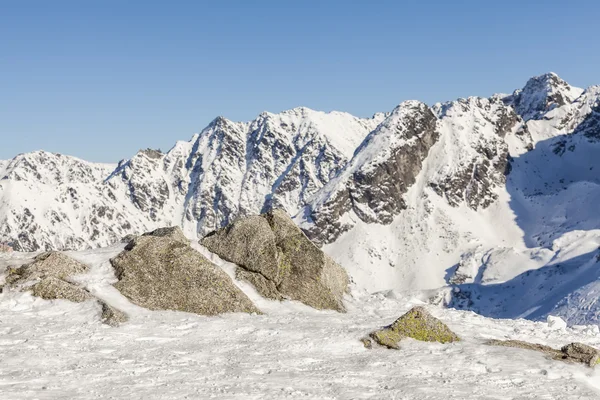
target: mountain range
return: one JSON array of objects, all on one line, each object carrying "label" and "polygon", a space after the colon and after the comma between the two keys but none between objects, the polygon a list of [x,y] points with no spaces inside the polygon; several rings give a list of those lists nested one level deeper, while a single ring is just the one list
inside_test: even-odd
[{"label": "mountain range", "polygon": [[251,122],[233,122],[220,116],[188,141],[179,141],[166,153],[148,148],[117,164],[90,163],[73,157],[40,151],[20,155],[0,163],[0,239],[18,251],[75,250],[106,246],[128,236],[168,225],[180,225],[188,237],[200,237],[241,217],[282,207],[314,242],[345,267],[358,289],[373,292],[415,291],[430,296],[429,300],[495,317],[540,319],[550,314],[561,316],[571,324],[600,323],[600,218],[597,211],[600,198],[600,85],[584,89],[573,87],[552,72],[528,80],[522,89],[488,98],[472,97],[430,106],[418,101],[404,101],[391,111],[379,113],[367,119],[340,112],[325,113],[300,107],[277,114],[264,112]]}]

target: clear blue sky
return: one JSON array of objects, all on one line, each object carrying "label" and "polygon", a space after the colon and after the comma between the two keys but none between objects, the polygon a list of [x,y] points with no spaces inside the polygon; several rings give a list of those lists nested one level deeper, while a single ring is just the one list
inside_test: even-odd
[{"label": "clear blue sky", "polygon": [[234,120],[250,120],[263,110],[276,112],[301,105],[320,110],[343,110],[362,117],[389,110],[405,99],[416,99],[431,103],[473,95],[485,96],[521,87],[528,77],[553,70],[572,84],[584,87],[600,83],[598,27],[600,1],[333,1],[122,1],[0,0],[0,159],[10,158],[18,153],[41,149],[78,156],[92,161],[113,162],[132,156],[139,148],[153,147],[168,150],[176,140],[188,139],[219,114]]}]

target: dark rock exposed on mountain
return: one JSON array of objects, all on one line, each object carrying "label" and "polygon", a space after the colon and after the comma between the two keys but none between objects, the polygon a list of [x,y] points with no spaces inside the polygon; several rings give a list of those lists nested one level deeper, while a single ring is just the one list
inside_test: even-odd
[{"label": "dark rock exposed on mountain", "polygon": [[353,157],[339,174],[326,185],[304,211],[305,218],[311,221],[311,226],[305,230],[310,238],[318,243],[328,243],[333,241],[342,233],[351,228],[352,224],[344,221],[344,215],[351,212],[363,221],[370,223],[377,222],[387,224],[406,206],[403,197],[408,188],[413,184],[430,149],[438,138],[437,119],[432,110],[424,104],[416,101],[409,101],[401,104],[374,131],[370,133],[356,151]]}]

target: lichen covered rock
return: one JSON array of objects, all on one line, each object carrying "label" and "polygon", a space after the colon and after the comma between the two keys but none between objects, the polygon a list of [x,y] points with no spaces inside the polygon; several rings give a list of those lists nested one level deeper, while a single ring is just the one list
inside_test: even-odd
[{"label": "lichen covered rock", "polygon": [[600,363],[600,351],[590,346],[580,343],[571,343],[561,348],[561,351],[567,359],[577,362],[580,362],[592,367]]},{"label": "lichen covered rock", "polygon": [[32,295],[47,300],[65,300],[77,303],[88,301],[96,301],[101,307],[101,321],[114,327],[128,320],[127,315],[93,296],[89,291],[71,280],[74,275],[85,273],[89,268],[85,265],[59,252],[45,252],[34,258],[33,262],[21,266],[17,268],[10,268],[3,286],[22,291],[30,291]]},{"label": "lichen covered rock", "polygon": [[311,242],[284,211],[277,209],[264,214],[240,219],[226,227],[208,234],[201,240],[201,244],[224,259],[239,265],[237,276],[252,283],[260,294],[271,299],[280,300],[285,298],[299,301],[317,309],[333,309],[341,312],[345,311],[342,299],[348,287],[348,277],[344,269],[336,263]]},{"label": "lichen covered rock", "polygon": [[380,330],[372,332],[370,335],[377,343],[383,346],[394,349],[399,349],[399,342],[403,339],[408,337],[422,341],[446,343],[460,341],[459,337],[454,333],[443,323],[434,317],[423,307],[414,307],[409,311],[398,319],[392,324]]},{"label": "lichen covered rock", "polygon": [[48,277],[52,277],[63,280],[67,280],[71,276],[84,273],[88,270],[87,266],[59,252],[52,251],[37,255],[32,263],[23,265],[21,267],[9,269],[6,283],[9,284],[23,283]]},{"label": "lichen covered rock", "polygon": [[518,348],[537,351],[547,355],[552,359],[575,363],[582,363],[591,367],[593,367],[600,364],[600,350],[590,346],[580,343],[573,343],[563,346],[560,350],[544,345],[515,340],[491,340],[487,342],[488,345],[508,347]]},{"label": "lichen covered rock", "polygon": [[86,290],[74,284],[52,276],[48,276],[43,278],[31,287],[31,291],[34,296],[49,300],[62,299],[78,303],[93,299],[94,297]]},{"label": "lichen covered rock", "polygon": [[111,260],[118,280],[115,287],[135,304],[153,310],[172,310],[190,312],[203,315],[214,315],[231,312],[261,313],[244,293],[237,287],[226,273],[188,245],[187,240],[179,228],[158,229],[159,230],[137,237],[126,246],[124,251]]}]

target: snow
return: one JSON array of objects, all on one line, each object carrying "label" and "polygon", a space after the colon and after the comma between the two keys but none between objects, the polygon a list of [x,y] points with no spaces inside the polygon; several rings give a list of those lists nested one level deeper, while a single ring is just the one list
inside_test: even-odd
[{"label": "snow", "polygon": [[[487,339],[520,339],[559,347],[573,340],[600,347],[600,333],[589,326],[557,330],[545,322],[489,319],[469,312],[426,306],[432,313],[450,326],[464,341],[445,345],[404,340],[399,351],[381,348],[365,349],[359,339],[373,330],[390,323],[413,306],[423,304],[425,294],[410,296],[396,292],[369,294],[355,288],[346,299],[348,314],[314,310],[297,303],[264,300],[260,305],[266,315],[229,314],[216,317],[206,317],[178,312],[153,312],[132,305],[109,284],[114,280],[107,260],[121,250],[122,245],[99,250],[67,253],[91,266],[90,272],[78,278],[98,296],[129,313],[132,320],[115,329],[99,323],[99,307],[91,303],[76,304],[65,301],[45,301],[24,293],[5,292],[0,295],[0,346],[3,356],[0,365],[0,386],[3,398],[18,399],[43,398],[129,398],[136,399],[233,398],[246,399],[281,398],[333,399],[341,398],[452,399],[476,398],[481,399],[515,398],[594,399],[600,395],[600,372],[586,367],[546,359],[543,355],[523,350],[486,346]],[[24,262],[32,254],[1,255],[2,265]]]},{"label": "snow", "polygon": [[347,159],[351,158],[355,150],[361,143],[364,139],[367,133],[371,131],[386,118],[386,114],[382,113],[378,113],[369,119],[364,119],[358,118],[348,113],[336,111],[327,112],[316,111],[306,107],[299,107],[276,114],[266,112],[262,115],[274,120],[274,124],[285,124],[289,126],[296,124],[301,120],[298,130],[301,132],[308,132],[312,130],[323,133],[329,143],[343,154]]},{"label": "snow", "polygon": [[547,317],[547,321],[548,327],[549,328],[553,330],[564,330],[567,328],[567,324],[564,320],[559,317],[551,316],[551,315]]}]

